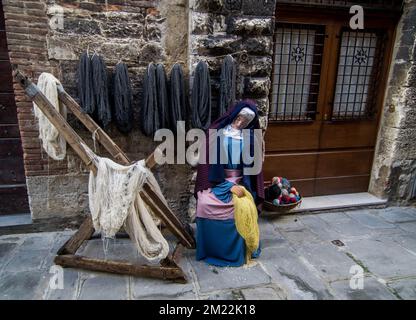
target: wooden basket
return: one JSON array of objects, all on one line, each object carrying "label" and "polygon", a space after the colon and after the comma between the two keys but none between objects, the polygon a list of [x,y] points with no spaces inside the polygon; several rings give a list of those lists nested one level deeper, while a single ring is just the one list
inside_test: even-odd
[{"label": "wooden basket", "polygon": [[301,196],[300,200],[295,203],[285,204],[284,204],[277,206],[270,202],[265,200],[263,204],[263,210],[271,212],[286,213],[300,205],[302,201],[302,197]]}]

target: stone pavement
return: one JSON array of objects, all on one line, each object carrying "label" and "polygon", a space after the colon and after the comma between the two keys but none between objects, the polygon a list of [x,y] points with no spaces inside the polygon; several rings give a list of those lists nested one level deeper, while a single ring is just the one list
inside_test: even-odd
[{"label": "stone pavement", "polygon": [[[185,249],[181,264],[189,280],[187,284],[177,284],[159,280],[95,273],[72,269],[64,269],[63,289],[55,289],[49,284],[56,271],[52,266],[54,255],[58,249],[74,231],[0,236],[0,299],[416,299],[416,208],[405,208],[391,207],[383,209],[367,209],[339,212],[332,212],[309,215],[290,215],[282,217],[260,219],[262,253],[256,265],[248,268],[216,268],[194,260],[195,251]],[[118,258],[132,261],[139,260],[127,239],[118,239],[110,244],[106,254],[108,258]],[[79,251],[90,256],[105,257],[101,239],[95,239],[82,246]]]}]

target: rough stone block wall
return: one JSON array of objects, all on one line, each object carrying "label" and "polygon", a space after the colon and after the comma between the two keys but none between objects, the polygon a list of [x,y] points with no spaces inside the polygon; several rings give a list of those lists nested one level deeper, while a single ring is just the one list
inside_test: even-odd
[{"label": "rough stone block wall", "polygon": [[[269,108],[269,95],[271,88],[271,75],[273,63],[273,40],[276,4],[276,0],[189,0],[189,62],[190,80],[192,84],[192,75],[199,61],[206,61],[210,69],[212,97],[213,120],[218,117],[218,103],[220,83],[221,66],[226,54],[232,54],[237,64],[237,84],[236,89],[237,99],[248,98],[254,99],[258,103],[261,127],[265,130],[267,126],[267,116]],[[195,216],[196,202],[193,196],[190,196],[188,214],[192,220]],[[194,172],[192,183],[195,183],[196,173]],[[195,187],[191,184],[190,191]]]},{"label": "rough stone block wall", "polygon": [[[88,48],[91,53],[95,51],[103,56],[110,71],[120,59],[128,65],[134,95],[135,127],[129,135],[123,135],[112,125],[107,132],[132,160],[139,160],[150,154],[156,145],[151,139],[143,136],[138,128],[138,114],[142,99],[142,81],[148,62],[163,62],[168,72],[173,63],[180,62],[187,69],[187,40],[188,21],[186,0],[137,1],[133,0],[82,1],[66,0],[15,1],[3,0],[6,23],[6,29],[11,63],[18,64],[20,69],[36,82],[41,72],[50,72],[60,79],[64,87],[71,96],[77,99],[76,76],[79,55]],[[24,160],[31,211],[34,219],[69,216],[88,213],[87,189],[88,173],[76,154],[69,147],[66,159],[62,161],[54,161],[42,150],[38,134],[38,125],[33,113],[32,104],[18,84],[14,84],[24,155]],[[172,209],[180,216],[185,217],[189,196],[188,187],[191,173],[188,166],[180,165],[159,167],[155,173]],[[69,122],[91,147],[93,146],[91,135],[73,116],[69,115]],[[103,148],[97,147],[97,154],[106,155]]]},{"label": "rough stone block wall", "polygon": [[393,202],[400,204],[416,204],[416,198],[416,81],[416,30],[415,26],[416,16],[416,0],[406,0],[404,8],[404,12],[397,28],[396,40],[393,55],[383,113],[380,127],[372,174],[372,179],[370,183],[370,191],[381,197],[386,198]]},{"label": "rough stone block wall", "polygon": [[[239,0],[234,1],[216,0],[190,0],[190,9],[189,68],[191,72],[195,69],[197,63],[201,60],[208,62],[212,81],[214,118],[216,118],[217,99],[219,95],[221,65],[225,55],[232,53],[237,62],[237,98],[253,98],[258,102],[262,126],[266,129],[269,104],[270,83],[273,60],[273,39],[276,1],[252,0],[243,1]],[[249,55],[246,59],[238,53],[244,51]]]}]

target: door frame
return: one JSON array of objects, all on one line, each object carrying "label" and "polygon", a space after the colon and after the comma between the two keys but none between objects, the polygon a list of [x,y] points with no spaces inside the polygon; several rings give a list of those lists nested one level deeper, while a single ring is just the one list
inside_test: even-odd
[{"label": "door frame", "polygon": [[[318,144],[322,139],[322,129],[325,123],[331,123],[324,117],[332,112],[332,107],[331,102],[334,98],[338,64],[340,45],[340,32],[343,27],[348,27],[349,22],[351,15],[348,8],[332,8],[302,7],[297,5],[277,4],[276,9],[276,23],[283,23],[310,24],[325,25],[325,38],[321,69],[317,108],[314,122],[319,126],[319,131]],[[377,94],[375,103],[377,111],[373,121],[375,121],[375,130],[372,149],[373,154],[370,167],[372,168],[374,160],[375,148],[377,141],[377,134],[379,130],[384,98],[385,94],[393,50],[397,23],[400,19],[401,13],[393,11],[374,11],[367,9],[364,14],[364,24],[366,29],[381,27],[387,29],[387,39],[383,46],[385,46],[383,58],[381,65],[383,69],[380,74],[378,86],[376,90]],[[268,121],[268,130],[274,127],[284,126],[285,127],[293,125],[293,122],[273,121]],[[272,78],[275,72],[275,47],[273,47],[273,57]],[[334,48],[337,53],[337,61],[328,63],[329,59],[334,56]],[[305,129],[308,124],[297,121],[297,125],[303,125]],[[370,168],[367,190],[368,190],[372,170]],[[266,142],[266,155],[274,151],[267,150],[267,140]],[[269,99],[272,104],[273,87]],[[269,180],[270,177],[266,177],[266,184],[271,182]],[[348,120],[343,120],[344,123],[352,122]],[[264,138],[267,139],[267,130]],[[318,145],[318,152],[321,146]],[[296,149],[292,151],[296,154]],[[297,152],[302,153],[301,149]],[[273,86],[273,77],[271,82]],[[317,170],[317,164],[314,169]],[[273,38],[275,41],[275,34]]]}]

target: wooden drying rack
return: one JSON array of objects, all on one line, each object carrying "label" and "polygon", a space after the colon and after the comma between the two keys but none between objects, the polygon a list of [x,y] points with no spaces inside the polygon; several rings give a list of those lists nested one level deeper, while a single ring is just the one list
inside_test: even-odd
[{"label": "wooden drying rack", "polygon": [[[187,278],[177,262],[180,256],[180,245],[191,249],[195,248],[195,241],[192,230],[188,224],[183,224],[160,198],[147,182],[140,193],[142,198],[164,225],[179,241],[173,252],[160,262],[160,266],[152,266],[136,264],[122,260],[106,260],[77,255],[76,252],[84,241],[91,239],[94,231],[91,215],[82,223],[78,230],[58,251],[54,261],[58,266],[79,268],[96,271],[173,280],[173,281],[185,283]],[[39,108],[56,128],[92,172],[97,173],[97,168],[84,149],[80,144],[85,143],[62,116],[42,93],[38,87],[14,65],[13,70],[13,77],[22,87],[27,95]],[[63,86],[58,86],[59,101],[65,105],[83,124],[89,131],[95,135],[97,141],[102,144],[116,162],[127,166],[132,163],[127,156],[107,134],[94,121],[89,115],[83,112],[75,100],[64,90]],[[150,170],[155,164],[154,155],[157,149],[144,161]]]}]

